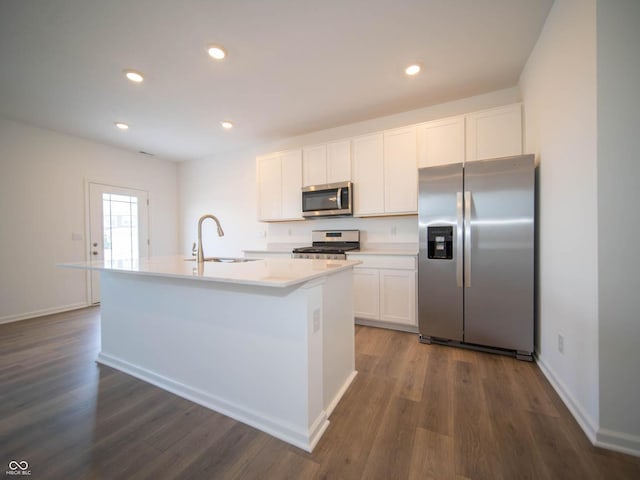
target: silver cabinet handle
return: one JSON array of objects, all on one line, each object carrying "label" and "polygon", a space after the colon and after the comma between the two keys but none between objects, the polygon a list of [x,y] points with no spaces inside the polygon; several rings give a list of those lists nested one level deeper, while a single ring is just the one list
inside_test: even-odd
[{"label": "silver cabinet handle", "polygon": [[341,187],[337,189],[337,198],[336,196],[337,204],[337,209],[342,209],[342,200],[341,196],[342,192],[342,188]]},{"label": "silver cabinet handle", "polygon": [[456,233],[456,279],[458,287],[463,287],[463,207],[462,192],[457,192],[456,197],[457,212]]},{"label": "silver cabinet handle", "polygon": [[471,191],[466,191],[464,195],[465,200],[464,213],[464,230],[465,234],[464,249],[465,249],[464,256],[465,272],[464,270],[465,286],[467,288],[471,287],[471,216],[472,210],[471,195]]}]

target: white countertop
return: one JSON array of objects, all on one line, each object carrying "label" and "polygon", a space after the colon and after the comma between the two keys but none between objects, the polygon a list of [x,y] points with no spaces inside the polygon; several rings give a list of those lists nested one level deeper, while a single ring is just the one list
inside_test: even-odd
[{"label": "white countertop", "polygon": [[[418,255],[418,248],[417,244],[407,243],[398,243],[394,244],[371,244],[363,247],[357,251],[349,251],[347,255],[380,255],[401,256],[405,255],[412,256]],[[291,253],[294,247],[305,246],[311,246],[308,244],[304,245],[294,244],[269,244],[265,249],[254,249],[242,250],[246,253]]]},{"label": "white countertop", "polygon": [[308,244],[292,243],[275,243],[269,244],[265,248],[243,249],[242,252],[247,253],[291,253],[294,248],[310,246]]},{"label": "white countertop", "polygon": [[284,288],[300,284],[312,279],[328,275],[342,270],[349,269],[361,262],[354,260],[340,260],[272,259],[257,260],[240,263],[227,263],[209,262],[199,265],[192,261],[188,261],[182,256],[169,256],[145,258],[134,261],[129,260],[108,262],[104,261],[97,261],[61,264],[60,267],[123,272],[146,276],[154,276],[249,285]]},{"label": "white countertop", "polygon": [[347,252],[347,256],[368,255],[377,255],[400,256],[414,256],[418,255],[418,249],[369,249],[365,248],[357,251],[351,251]]}]

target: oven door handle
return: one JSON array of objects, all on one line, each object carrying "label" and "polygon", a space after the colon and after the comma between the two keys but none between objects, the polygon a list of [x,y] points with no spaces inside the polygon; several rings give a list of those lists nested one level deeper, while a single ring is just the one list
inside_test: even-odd
[{"label": "oven door handle", "polygon": [[342,209],[342,187],[341,187],[337,189],[337,194],[336,198],[337,202],[337,209],[340,210]]}]

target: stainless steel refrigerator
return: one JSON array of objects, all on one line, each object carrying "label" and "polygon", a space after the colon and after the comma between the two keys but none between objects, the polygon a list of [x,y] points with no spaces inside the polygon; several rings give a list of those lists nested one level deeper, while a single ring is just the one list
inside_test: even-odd
[{"label": "stainless steel refrigerator", "polygon": [[419,169],[419,245],[418,296],[420,340],[424,343],[441,343],[511,354],[525,360],[531,360],[534,338],[534,199],[535,171],[533,154],[425,168]]}]

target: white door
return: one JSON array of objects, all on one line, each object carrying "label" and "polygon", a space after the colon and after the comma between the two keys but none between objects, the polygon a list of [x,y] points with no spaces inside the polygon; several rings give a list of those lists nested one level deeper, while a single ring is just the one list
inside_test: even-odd
[{"label": "white door", "polygon": [[[118,262],[131,264],[135,264],[140,257],[148,256],[149,250],[148,219],[148,192],[144,191],[95,183],[89,183],[89,251],[91,260],[102,260],[113,264]],[[92,270],[90,287],[91,293],[91,303],[100,303],[99,274]]]}]

